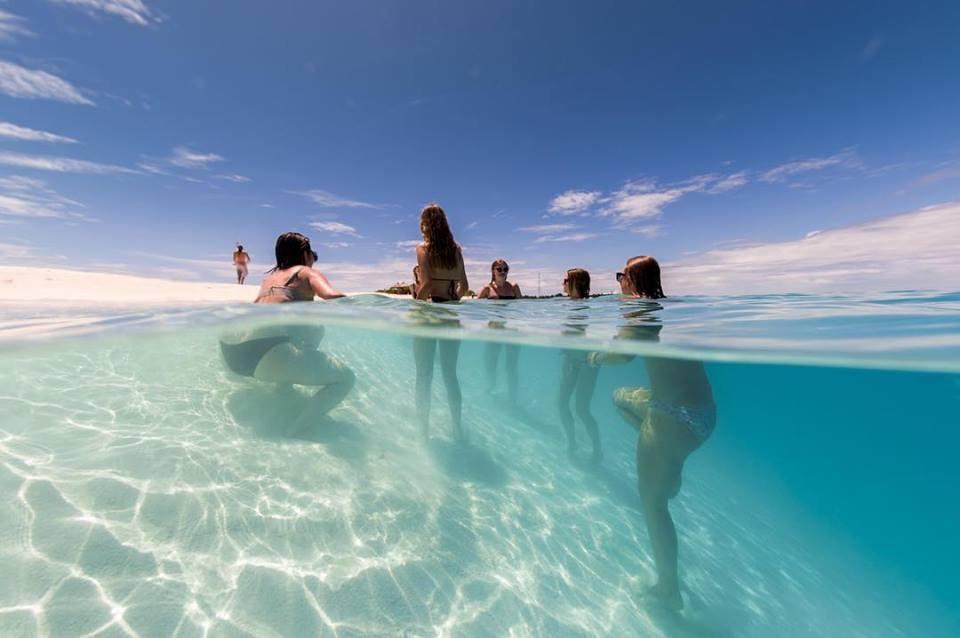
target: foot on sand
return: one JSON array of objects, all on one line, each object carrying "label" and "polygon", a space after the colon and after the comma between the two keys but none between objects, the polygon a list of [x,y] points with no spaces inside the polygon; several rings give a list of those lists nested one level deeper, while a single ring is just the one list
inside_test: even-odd
[{"label": "foot on sand", "polygon": [[673,611],[678,611],[682,610],[684,605],[682,597],[678,587],[669,588],[659,583],[657,583],[646,590],[641,596],[643,600],[648,601],[659,607]]}]

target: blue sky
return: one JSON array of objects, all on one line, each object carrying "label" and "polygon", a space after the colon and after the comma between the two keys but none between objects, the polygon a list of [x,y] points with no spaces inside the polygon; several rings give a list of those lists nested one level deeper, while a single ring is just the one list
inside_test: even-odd
[{"label": "blue sky", "polygon": [[[229,254],[236,240],[249,247],[256,266],[269,266],[276,234],[294,228],[312,236],[330,280],[351,291],[386,285],[409,273],[420,205],[435,199],[446,208],[478,289],[492,259],[503,256],[528,290],[541,272],[545,291],[556,291],[562,269],[582,265],[595,273],[595,288],[613,288],[612,274],[631,254],[654,254],[671,266],[666,280],[682,291],[811,290],[810,277],[770,277],[818,263],[822,288],[903,287],[881,264],[906,252],[927,261],[923,287],[949,287],[960,275],[951,257],[960,241],[960,212],[955,207],[923,208],[960,200],[960,6],[956,3],[716,2],[348,2],[141,0],[10,0],[0,3],[0,262],[155,274],[171,278],[230,280]],[[853,263],[849,254],[870,238],[878,251]],[[737,271],[739,284],[714,275],[725,270]],[[908,248],[894,240],[910,234]]]}]

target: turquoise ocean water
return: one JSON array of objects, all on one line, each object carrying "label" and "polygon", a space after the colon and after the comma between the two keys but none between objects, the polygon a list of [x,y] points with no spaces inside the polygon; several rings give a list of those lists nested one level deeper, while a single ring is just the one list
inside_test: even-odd
[{"label": "turquoise ocean water", "polygon": [[[0,636],[960,636],[959,550],[960,295],[902,292],[870,297],[785,296],[669,299],[657,304],[612,298],[474,303],[438,306],[367,295],[319,304],[110,312],[8,304],[0,313]],[[687,460],[681,492],[671,505],[679,536],[684,611],[665,611],[641,595],[656,576],[637,487],[636,432],[619,416],[610,399],[615,388],[649,385],[645,356],[703,361],[718,406],[716,432]],[[298,436],[284,433],[308,400],[303,388],[284,388],[230,375],[221,360],[217,338],[225,332],[293,324],[325,327],[320,349],[353,368],[357,384],[341,404]],[[598,421],[605,458],[598,467],[586,463],[590,439],[577,421],[578,456],[570,461],[556,406],[557,384],[566,357],[611,351],[636,357],[624,365],[601,368],[590,409]],[[413,338],[460,340],[459,375],[468,445],[453,443],[441,370],[435,372],[430,441],[421,442],[414,399]],[[504,361],[509,350],[517,359],[516,402]],[[624,325],[659,329],[659,340],[637,339]],[[496,347],[502,351],[493,377],[487,361]]]}]

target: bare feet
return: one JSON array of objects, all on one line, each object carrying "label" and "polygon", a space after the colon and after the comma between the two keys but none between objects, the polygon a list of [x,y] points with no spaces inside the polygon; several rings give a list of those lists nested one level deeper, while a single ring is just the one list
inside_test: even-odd
[{"label": "bare feet", "polygon": [[650,587],[643,593],[641,597],[656,604],[657,606],[674,611],[679,611],[683,609],[684,603],[678,586],[668,587],[659,582]]}]

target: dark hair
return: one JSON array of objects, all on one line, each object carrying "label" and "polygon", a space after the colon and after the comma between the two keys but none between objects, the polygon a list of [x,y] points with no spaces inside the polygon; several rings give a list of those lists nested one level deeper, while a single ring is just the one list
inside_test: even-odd
[{"label": "dark hair", "polygon": [[661,283],[660,267],[656,259],[651,256],[638,256],[628,260],[624,273],[632,285],[636,294],[642,297],[653,299],[665,298]]},{"label": "dark hair", "polygon": [[241,252],[243,251],[243,245],[239,244],[237,244],[237,250]]},{"label": "dark hair", "polygon": [[567,271],[566,278],[568,289],[576,291],[577,295],[582,298],[590,297],[590,275],[587,270],[579,268],[574,268]]},{"label": "dark hair", "polygon": [[460,249],[453,237],[444,211],[437,203],[430,203],[421,210],[420,217],[421,229],[425,238],[428,261],[433,267],[452,269],[457,267]]},{"label": "dark hair", "polygon": [[281,270],[300,265],[306,265],[306,254],[313,252],[308,238],[300,233],[294,232],[287,232],[278,237],[275,248],[276,264],[274,270]]},{"label": "dark hair", "polygon": [[491,265],[491,283],[494,283],[495,280],[494,271],[497,266],[505,267],[509,269],[509,266],[505,260],[501,259],[496,259],[498,260],[493,261]]}]

